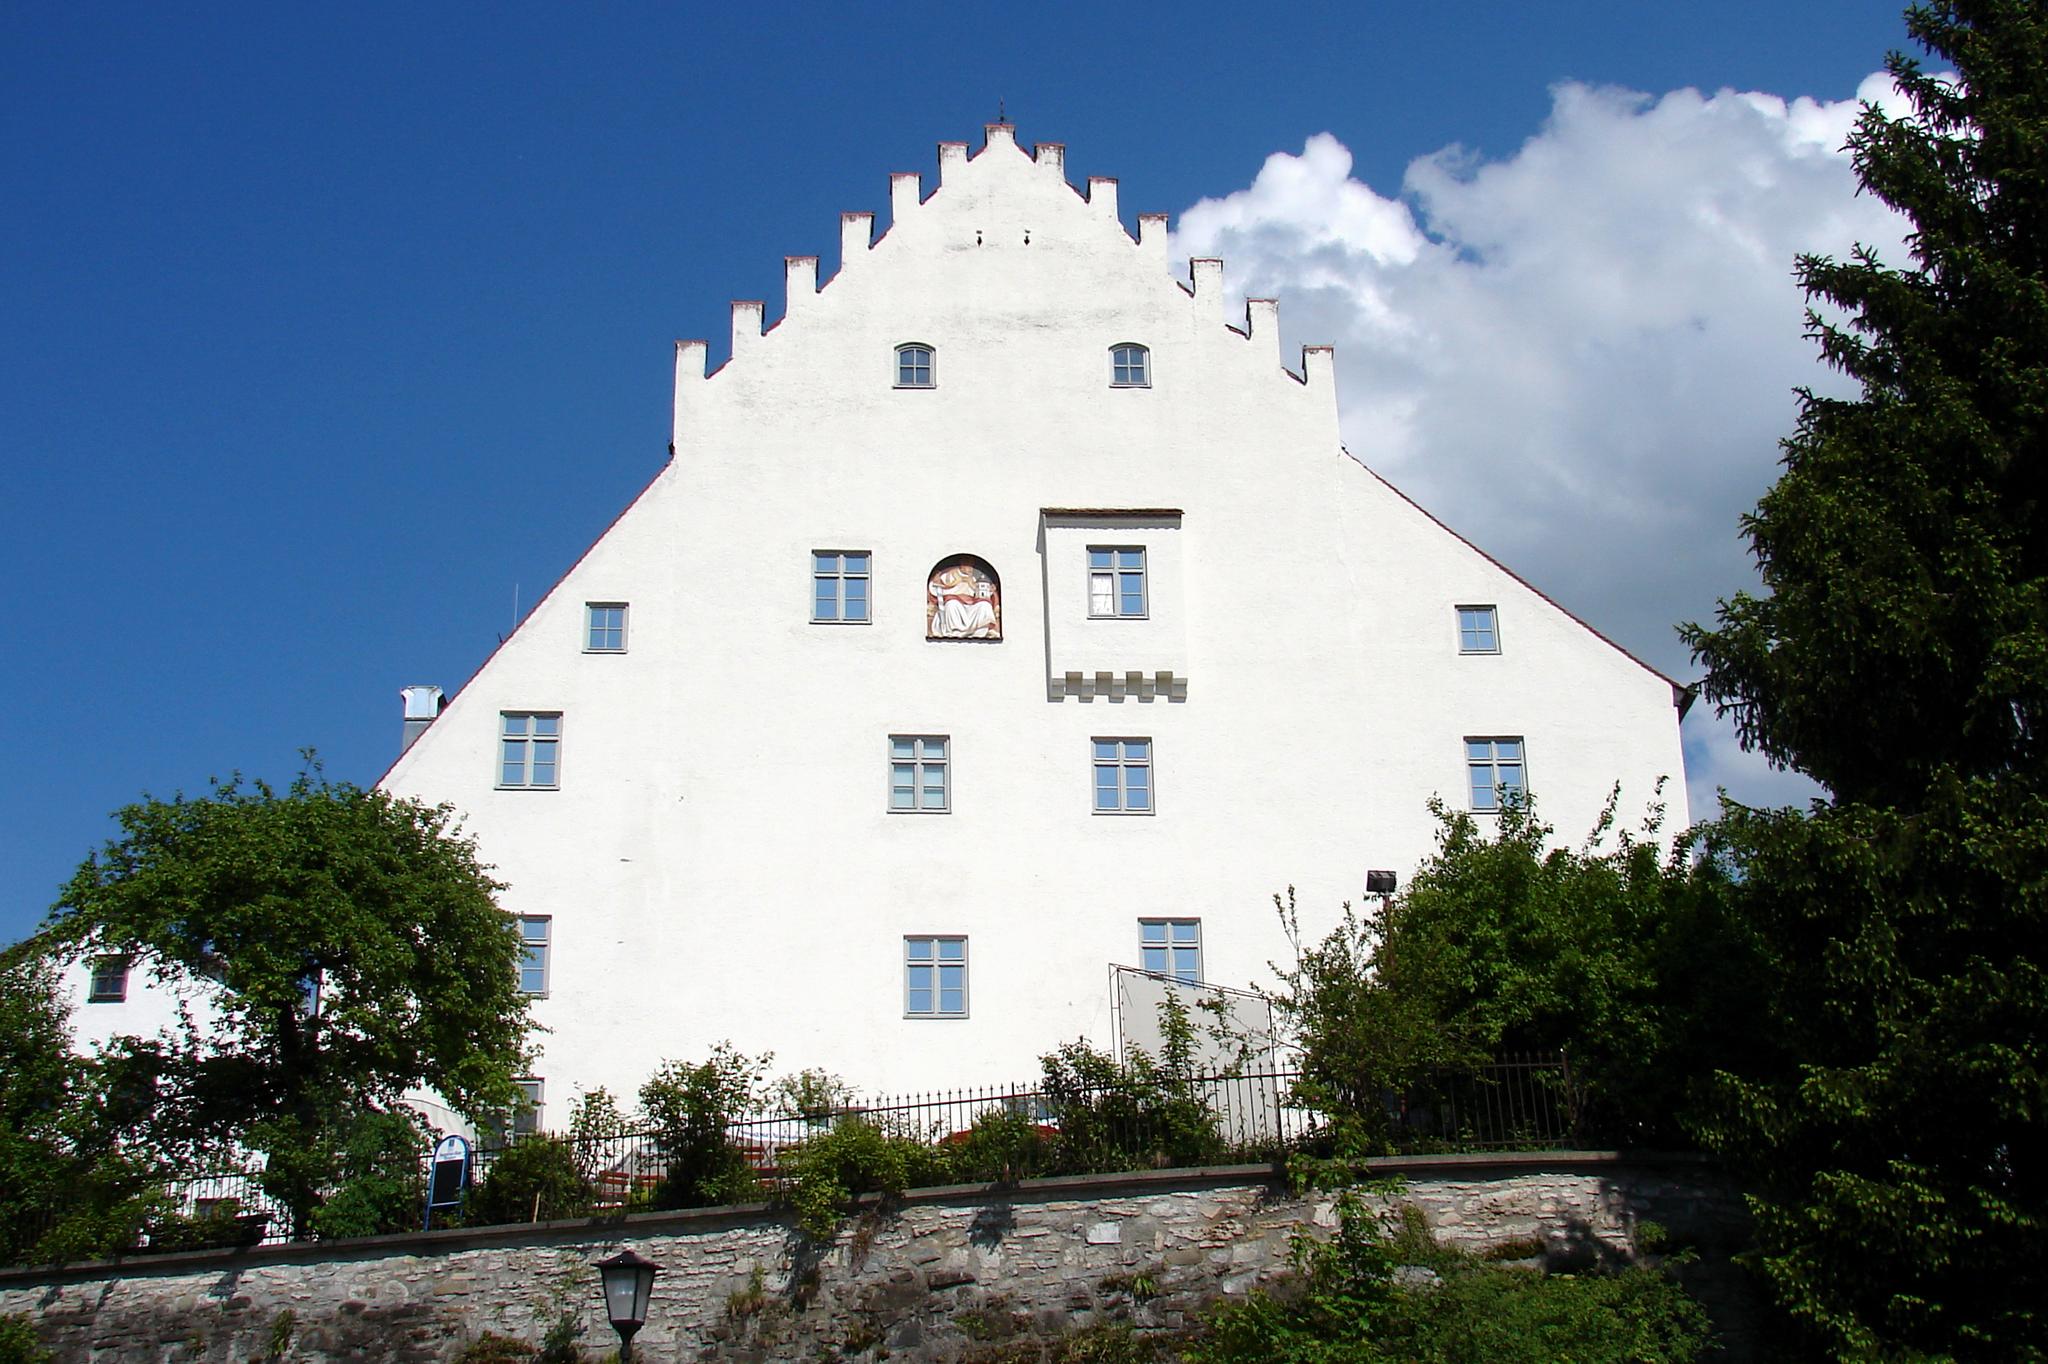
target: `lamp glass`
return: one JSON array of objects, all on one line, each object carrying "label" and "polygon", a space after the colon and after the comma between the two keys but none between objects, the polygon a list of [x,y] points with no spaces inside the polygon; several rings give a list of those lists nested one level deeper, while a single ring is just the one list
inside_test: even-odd
[{"label": "lamp glass", "polygon": [[636,1328],[645,1323],[652,1284],[659,1266],[627,1250],[599,1264],[608,1315],[615,1328],[628,1327]]}]

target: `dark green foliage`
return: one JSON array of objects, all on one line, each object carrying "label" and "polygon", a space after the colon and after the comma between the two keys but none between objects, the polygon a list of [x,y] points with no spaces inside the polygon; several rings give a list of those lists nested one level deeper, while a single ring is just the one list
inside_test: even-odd
[{"label": "dark green foliage", "polygon": [[592,1205],[595,1193],[573,1141],[537,1134],[519,1140],[498,1154],[477,1188],[468,1197],[463,1214],[466,1225],[489,1225],[532,1222],[584,1215]]},{"label": "dark green foliage", "polygon": [[1809,294],[1846,321],[1812,321],[1823,355],[1860,386],[1854,399],[1805,398],[1779,481],[1744,524],[1768,592],[1723,603],[1716,628],[1686,632],[1708,674],[1704,689],[1767,757],[1816,776],[1834,797],[1806,814],[1728,809],[1710,839],[1729,879],[1729,919],[1751,942],[1772,1032],[1763,1045],[1729,1055],[1703,1136],[1756,1183],[1760,1266],[1812,1349],[1843,1358],[2043,1359],[2048,1255],[2048,834],[2048,231],[2048,10],[2035,0],[1958,0],[1909,10],[1909,30],[1955,78],[1942,80],[1901,56],[1889,64],[1912,109],[1896,119],[1867,108],[1850,143],[1864,187],[1912,219],[1911,263],[1901,270],[1860,249],[1850,260],[1802,259],[1798,273]]},{"label": "dark green foliage", "polygon": [[[1338,1200],[1339,1226],[1328,1243],[1304,1235],[1295,1241],[1296,1280],[1280,1293],[1254,1292],[1246,1301],[1220,1307],[1185,1357],[1197,1364],[1525,1364],[1683,1364],[1701,1357],[1709,1339],[1704,1314],[1672,1281],[1655,1271],[1635,1267],[1600,1276],[1553,1275],[1495,1265],[1436,1248],[1418,1227],[1373,1214],[1355,1192]],[[1433,1275],[1404,1284],[1395,1272],[1401,1264],[1425,1266]]]},{"label": "dark green foliage", "polygon": [[222,1199],[204,1211],[185,1213],[167,1209],[151,1217],[146,1224],[147,1249],[151,1254],[257,1245],[265,1234],[268,1219],[265,1215],[244,1209],[238,1199]]},{"label": "dark green foliage", "polygon": [[71,1055],[67,1018],[52,965],[24,957],[0,966],[0,1264],[95,1258],[133,1246],[155,1206],[156,1169],[149,1152],[131,1138],[136,1105],[118,1083],[123,1072],[119,1053],[96,1062]]},{"label": "dark green foliage", "polygon": [[952,1138],[955,1173],[960,1181],[1008,1184],[1049,1173],[1053,1158],[1053,1130],[1033,1120],[1027,1113],[1000,1109],[981,1115],[965,1133]]},{"label": "dark green foliage", "polygon": [[[1657,842],[1662,806],[1652,806],[1639,831],[1616,829],[1616,793],[1580,849],[1559,848],[1530,800],[1508,806],[1484,829],[1469,815],[1431,802],[1440,826],[1437,849],[1384,911],[1364,917],[1347,906],[1340,926],[1318,944],[1301,945],[1291,902],[1279,902],[1284,925],[1297,945],[1297,962],[1282,970],[1274,1004],[1300,1049],[1300,1100],[1338,1119],[1348,1155],[1371,1155],[1414,1142],[1419,1134],[1396,1125],[1400,1110],[1441,1109],[1450,1090],[1469,1091],[1476,1067],[1505,1055],[1568,1056],[1573,1088],[1541,1096],[1566,1121],[1576,1116],[1579,1135],[1615,1145],[1677,1142],[1688,1086],[1704,1055],[1738,1044],[1749,1026],[1728,1004],[1754,992],[1740,981],[1747,950],[1722,920],[1711,868],[1696,875],[1685,864],[1683,846],[1667,856]],[[1466,1134],[1440,1130],[1433,1138],[1454,1145]],[[1727,993],[1701,999],[1703,982]]]},{"label": "dark green foliage", "polygon": [[1776,761],[1809,772],[1843,801],[1911,806],[1939,773],[1966,779],[2041,768],[2048,755],[2048,508],[2044,502],[2048,401],[2048,17],[2034,0],[1966,0],[1910,9],[1908,27],[1959,79],[1951,84],[1896,54],[1889,64],[1914,109],[1896,120],[1868,108],[1849,142],[1864,188],[1913,219],[1912,267],[1893,270],[1862,249],[1848,261],[1802,257],[1797,274],[1809,295],[1848,315],[1846,326],[1813,314],[1810,325],[1826,359],[1861,385],[1856,399],[1805,397],[1796,434],[1784,443],[1784,475],[1744,523],[1768,594],[1723,602],[1716,630],[1688,627],[1687,638],[1708,670],[1704,694],[1735,716],[1745,740]]},{"label": "dark green foliage", "polygon": [[1052,1140],[1051,1171],[1061,1173],[1102,1172],[1197,1165],[1224,1157],[1229,1149],[1217,1127],[1217,1119],[1192,1081],[1196,1078],[1194,1029],[1177,994],[1169,992],[1161,1003],[1162,1054],[1156,1059],[1134,1046],[1122,1062],[1078,1039],[1041,1058],[1043,1096],[1058,1130]]},{"label": "dark green foliage", "polygon": [[517,991],[518,940],[514,923],[492,900],[498,886],[478,863],[473,844],[451,833],[452,811],[324,780],[315,766],[282,794],[237,778],[202,799],[148,800],[116,812],[123,834],[86,860],[53,910],[41,940],[50,950],[124,953],[159,975],[190,983],[206,997],[211,1022],[176,1049],[136,1050],[129,1061],[154,1097],[143,1115],[145,1131],[158,1149],[190,1151],[234,1145],[264,1153],[266,1188],[291,1208],[298,1235],[338,1176],[350,1125],[366,1111],[395,1112],[405,1091],[430,1087],[459,1112],[478,1120],[509,1107],[518,1094],[511,1077],[523,1068],[527,999]]},{"label": "dark green foliage", "polygon": [[11,1315],[0,1315],[0,1364],[52,1364],[56,1355],[42,1345],[25,1317]]},{"label": "dark green foliage", "polygon": [[537,1352],[533,1346],[515,1338],[501,1336],[487,1331],[466,1346],[456,1358],[456,1364],[527,1364],[535,1358]]},{"label": "dark green foliage", "polygon": [[368,1112],[344,1129],[340,1157],[335,1165],[339,1184],[313,1213],[313,1230],[323,1239],[389,1234],[414,1230],[421,1226],[426,1196],[426,1159],[434,1140],[420,1115],[408,1109],[389,1113]]},{"label": "dark green foliage", "polygon": [[842,1217],[852,1211],[857,1196],[868,1193],[899,1194],[908,1188],[949,1182],[953,1173],[950,1149],[915,1137],[888,1133],[867,1118],[851,1115],[838,1120],[830,1130],[810,1138],[785,1158],[785,1169],[791,1180],[789,1199],[801,1231],[816,1240],[830,1239]]},{"label": "dark green foliage", "polygon": [[749,1057],[720,1041],[704,1062],[665,1061],[639,1090],[640,1109],[657,1130],[666,1165],[665,1175],[653,1198],[656,1208],[682,1208],[740,1202],[759,1195],[759,1181],[745,1153],[731,1142],[728,1126],[751,1115],[759,1100],[763,1077],[772,1056]]}]

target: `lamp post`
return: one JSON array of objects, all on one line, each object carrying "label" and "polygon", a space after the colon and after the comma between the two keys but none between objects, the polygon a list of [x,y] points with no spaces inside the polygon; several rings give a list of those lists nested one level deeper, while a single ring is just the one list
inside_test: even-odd
[{"label": "lamp post", "polygon": [[632,1359],[632,1338],[645,1323],[653,1280],[661,1267],[625,1248],[616,1255],[598,1262],[604,1298],[610,1322],[621,1338],[620,1362],[626,1364]]}]

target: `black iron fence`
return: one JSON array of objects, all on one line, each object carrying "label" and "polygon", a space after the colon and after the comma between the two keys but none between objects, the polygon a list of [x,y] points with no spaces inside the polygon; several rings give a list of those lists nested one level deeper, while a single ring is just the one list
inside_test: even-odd
[{"label": "black iron fence", "polygon": [[[851,1123],[860,1123],[915,1155],[908,1170],[915,1184],[997,1183],[1038,1176],[1276,1161],[1323,1144],[1332,1128],[1327,1115],[1306,1102],[1298,1073],[1270,1072],[1181,1078],[1125,1075],[1094,1084],[966,1089],[895,1098],[814,1113],[749,1118],[727,1124],[723,1136],[685,1150],[645,1123],[571,1134],[536,1134],[471,1152],[470,1193],[456,1218],[474,1224],[549,1220],[723,1201],[774,1200],[787,1194],[804,1146]],[[1379,1137],[1398,1152],[1558,1149],[1578,1138],[1577,1106],[1569,1065],[1562,1056],[1508,1058],[1467,1072],[1446,1073],[1381,1096],[1386,1120]],[[232,1173],[184,1181],[167,1190],[179,1215],[152,1244],[213,1236],[211,1244],[283,1241],[291,1234],[288,1216],[248,1173]]]}]

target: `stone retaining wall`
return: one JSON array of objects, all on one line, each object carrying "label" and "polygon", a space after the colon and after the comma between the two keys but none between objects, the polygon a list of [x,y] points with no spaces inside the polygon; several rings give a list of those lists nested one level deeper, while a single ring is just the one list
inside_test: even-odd
[{"label": "stone retaining wall", "polygon": [[[849,1221],[830,1246],[810,1246],[773,1210],[759,1206],[147,1258],[53,1270],[0,1270],[0,1313],[26,1313],[62,1362],[235,1364],[274,1357],[302,1361],[449,1361],[485,1330],[534,1342],[565,1313],[579,1323],[582,1348],[607,1355],[616,1339],[601,1313],[592,1261],[626,1246],[664,1265],[636,1359],[747,1361],[860,1357],[922,1362],[1036,1358],[1031,1342],[1111,1319],[1146,1328],[1180,1327],[1218,1297],[1235,1297],[1286,1272],[1290,1236],[1335,1221],[1327,1197],[1293,1197],[1261,1166],[1033,1181],[1012,1189],[928,1189]],[[1703,1253],[1686,1280],[1731,1331],[1731,1360],[1747,1357],[1740,1283],[1724,1258],[1744,1237],[1740,1202],[1697,1161],[1623,1158],[1610,1152],[1414,1158],[1381,1163],[1446,1244],[1577,1264],[1635,1258],[1651,1221]]]}]

